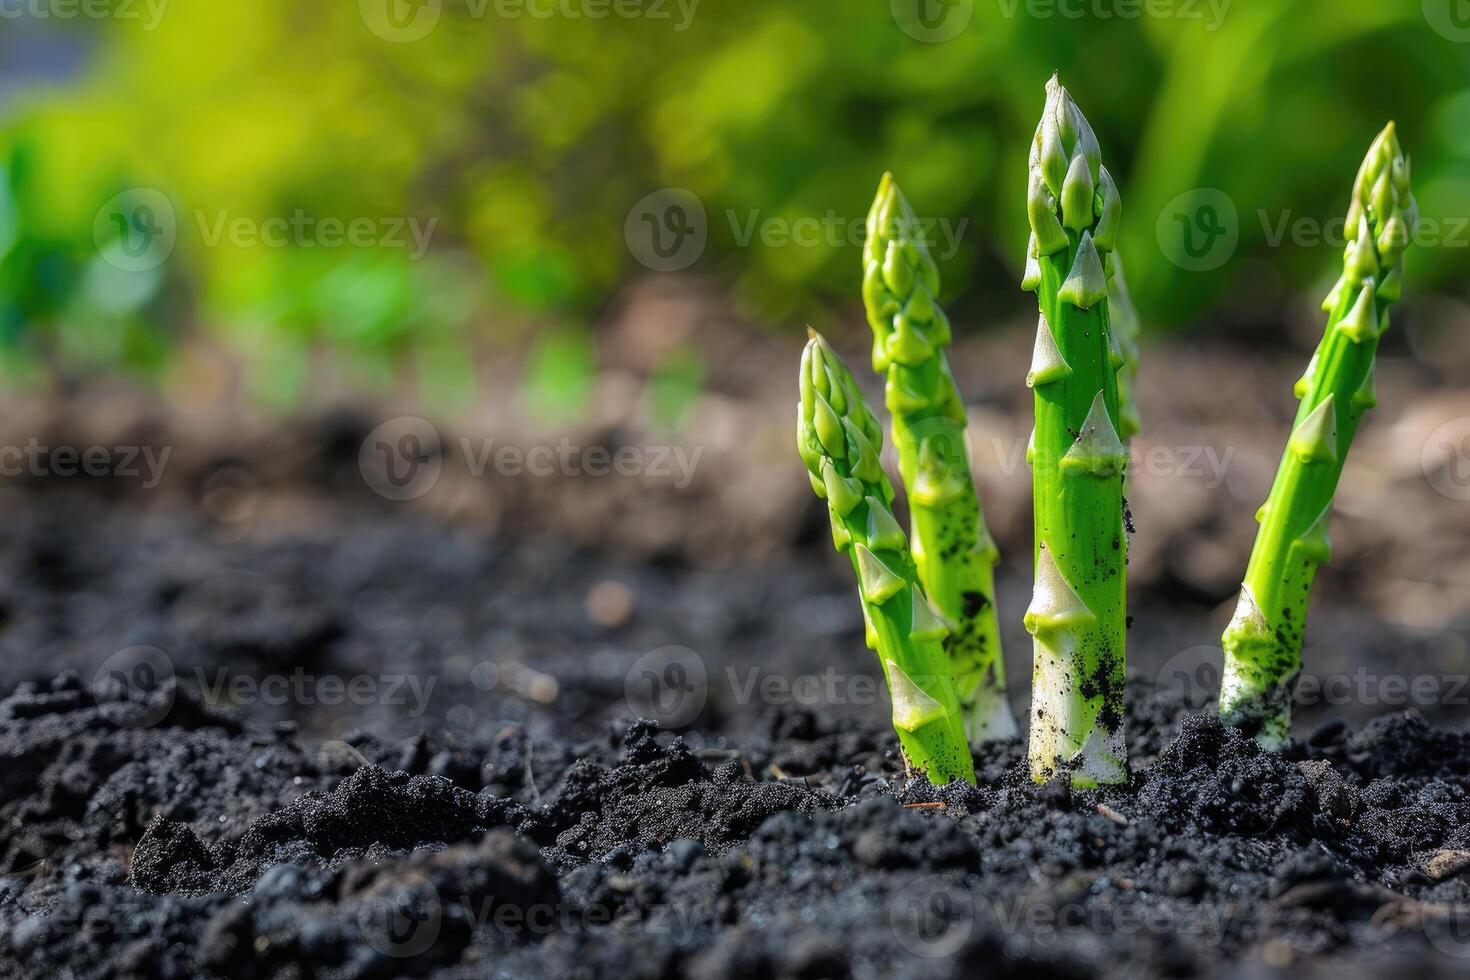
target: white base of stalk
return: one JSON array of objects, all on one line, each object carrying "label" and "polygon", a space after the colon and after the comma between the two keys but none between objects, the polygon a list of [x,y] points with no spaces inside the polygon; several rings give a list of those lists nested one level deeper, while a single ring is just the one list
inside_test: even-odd
[{"label": "white base of stalk", "polygon": [[[1279,751],[1288,741],[1291,716],[1292,688],[1300,668],[1300,657],[1288,659],[1249,585],[1243,585],[1233,617],[1223,636],[1224,659],[1218,712],[1224,724],[1253,733],[1258,744],[1269,751]],[[1285,676],[1273,676],[1292,664],[1296,666]],[[1262,669],[1261,664],[1278,665],[1273,669]]]},{"label": "white base of stalk", "polygon": [[1128,778],[1126,739],[1120,723],[1113,731],[1104,729],[1076,692],[1080,690],[1081,678],[1074,675],[1074,660],[1069,652],[1056,650],[1039,639],[1034,641],[1033,691],[1028,756],[1032,779],[1042,783],[1062,773],[1069,773],[1073,787],[1088,788],[1099,785],[1125,783]]},{"label": "white base of stalk", "polygon": [[1019,726],[1005,692],[986,687],[971,692],[960,705],[967,737],[972,746],[989,740],[1010,739],[1019,736]]},{"label": "white base of stalk", "polygon": [[1224,661],[1219,707],[1221,719],[1226,725],[1254,733],[1254,738],[1262,748],[1273,752],[1280,751],[1288,742],[1291,719],[1292,685],[1296,675],[1262,689],[1256,669],[1227,654]]}]

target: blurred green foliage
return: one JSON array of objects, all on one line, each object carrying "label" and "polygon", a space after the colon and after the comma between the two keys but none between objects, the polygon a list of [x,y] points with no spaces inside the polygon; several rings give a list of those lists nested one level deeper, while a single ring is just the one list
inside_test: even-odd
[{"label": "blurred green foliage", "polygon": [[[858,288],[861,220],[880,173],[892,168],[921,212],[964,234],[942,256],[944,284],[970,328],[1024,309],[1017,285],[1025,242],[1024,163],[1047,75],[1058,69],[1093,123],[1124,195],[1126,253],[1135,296],[1152,328],[1201,318],[1215,303],[1275,302],[1332,276],[1332,245],[1270,244],[1270,226],[1286,214],[1323,221],[1343,212],[1355,163],[1386,118],[1398,119],[1427,218],[1470,215],[1470,47],[1434,29],[1419,2],[1324,0],[919,0],[969,22],[943,44],[915,40],[892,11],[905,3],[824,0],[658,3],[666,17],[589,17],[603,0],[531,0],[543,18],[508,0],[174,2],[137,19],[21,25],[35,31],[91,31],[96,40],[82,77],[11,91],[0,109],[0,160],[6,160],[0,214],[0,324],[12,373],[48,363],[155,368],[179,324],[198,323],[243,354],[264,397],[289,404],[306,380],[315,351],[330,349],[363,384],[386,380],[409,363],[426,391],[451,403],[473,395],[472,343],[510,343],[525,324],[585,322],[639,266],[623,230],[633,203],[661,187],[689,188],[705,206],[710,241],[691,270],[731,284],[744,311],[766,320],[822,322],[853,302]],[[158,271],[130,273],[99,260],[98,208],[130,186],[159,189],[176,205],[178,246]],[[1210,271],[1190,272],[1168,261],[1155,226],[1171,200],[1198,187],[1221,188],[1238,207],[1240,243],[1232,261]],[[293,233],[281,247],[220,229],[292,218],[372,223],[374,241],[327,246],[325,232]],[[1463,252],[1449,246],[1411,252],[1414,290],[1459,289]],[[578,345],[560,335],[537,346],[531,374],[561,385],[585,372]],[[680,388],[701,369],[678,363],[651,398],[677,416]],[[395,221],[433,228],[426,253],[387,243]],[[779,244],[799,218],[832,218],[808,244]],[[438,25],[414,41],[394,26],[438,12]]]}]

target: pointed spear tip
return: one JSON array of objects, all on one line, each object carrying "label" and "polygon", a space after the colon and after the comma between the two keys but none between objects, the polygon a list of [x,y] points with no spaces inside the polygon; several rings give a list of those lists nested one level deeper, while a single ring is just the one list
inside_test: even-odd
[{"label": "pointed spear tip", "polygon": [[891,171],[885,171],[882,175],[875,196],[875,209],[882,205],[902,196],[895,179]]}]

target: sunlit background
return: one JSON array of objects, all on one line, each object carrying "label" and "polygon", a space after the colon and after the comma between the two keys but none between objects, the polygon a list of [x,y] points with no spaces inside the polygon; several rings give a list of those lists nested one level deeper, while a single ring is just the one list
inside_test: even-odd
[{"label": "sunlit background", "polygon": [[[880,173],[893,170],[921,214],[933,220],[947,299],[964,334],[984,331],[1023,315],[1031,301],[1016,288],[1025,241],[1023,162],[1047,75],[1058,69],[1092,121],[1125,199],[1124,255],[1149,331],[1270,333],[1333,279],[1336,247],[1309,234],[1342,213],[1353,167],[1386,119],[1398,120],[1424,218],[1440,223],[1441,244],[1409,252],[1413,303],[1443,319],[1458,315],[1470,238],[1470,22],[1455,19],[1455,4],[1356,0],[996,0],[576,3],[555,0],[259,0],[246,4],[153,0],[78,3],[0,0],[0,369],[8,386],[47,386],[124,373],[182,393],[205,384],[189,351],[200,343],[228,355],[252,404],[287,412],[319,390],[412,391],[436,410],[459,411],[483,393],[487,358],[511,369],[539,410],[577,415],[599,367],[596,333],[628,284],[652,276],[686,276],[765,330],[798,334],[806,322],[856,338],[861,220]],[[707,351],[674,342],[653,366],[662,411],[673,416],[705,375]],[[1239,236],[1234,248],[1194,263],[1175,248],[1188,231],[1169,210],[1221,191],[1235,213],[1184,211],[1184,221]],[[693,245],[652,270],[639,205],[668,233],[692,233]]]}]

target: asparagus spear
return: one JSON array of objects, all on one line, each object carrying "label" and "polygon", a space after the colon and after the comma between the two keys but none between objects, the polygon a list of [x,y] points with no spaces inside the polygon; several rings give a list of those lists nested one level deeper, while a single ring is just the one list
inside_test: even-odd
[{"label": "asparagus spear", "polygon": [[917,217],[890,174],[884,174],[868,217],[864,256],[863,296],[873,337],[872,368],[886,378],[886,403],[892,418],[892,435],[910,508],[911,548],[922,586],[951,629],[944,643],[967,734],[972,743],[1015,736],[1018,727],[1006,696],[1002,650],[994,597],[994,570],[999,553],[985,525],[973,481],[965,436],[966,412],[943,349],[951,341],[948,320],[934,300],[939,288],[939,272],[919,231]]},{"label": "asparagus spear", "polygon": [[1410,169],[1391,122],[1375,139],[1357,175],[1345,223],[1349,235],[1343,273],[1322,305],[1329,317],[1323,339],[1294,392],[1302,401],[1268,500],[1256,514],[1260,525],[1234,616],[1223,636],[1225,656],[1219,711],[1225,722],[1252,732],[1264,747],[1279,748],[1287,738],[1290,722],[1291,686],[1299,671],[1310,589],[1318,566],[1330,559],[1328,528],[1332,500],[1350,446],[1364,411],[1376,404],[1374,364],[1379,338],[1388,326],[1388,307],[1401,296],[1402,256],[1418,217],[1410,186]]},{"label": "asparagus spear", "polygon": [[923,594],[905,535],[890,509],[894,492],[879,462],[883,433],[846,367],[820,335],[813,332],[802,357],[797,447],[817,495],[827,501],[835,548],[848,553],[858,580],[868,645],[877,652],[891,695],[893,724],[908,763],[939,785],[958,779],[975,782],[973,767],[942,643],[949,630]]},{"label": "asparagus spear", "polygon": [[1041,782],[1065,771],[1077,787],[1126,781],[1128,770],[1124,729],[1126,547],[1122,496],[1126,451],[1119,434],[1118,358],[1110,327],[1107,273],[1119,228],[1120,201],[1114,182],[1101,163],[1097,139],[1072,98],[1054,75],[1046,87],[1046,103],[1030,156],[1028,206],[1032,237],[1025,287],[1036,289],[1041,313],[1028,385],[1033,387],[1036,423],[1031,451],[1035,513],[1035,591],[1024,622],[1034,638],[1033,695],[1029,750],[1031,776]]}]

